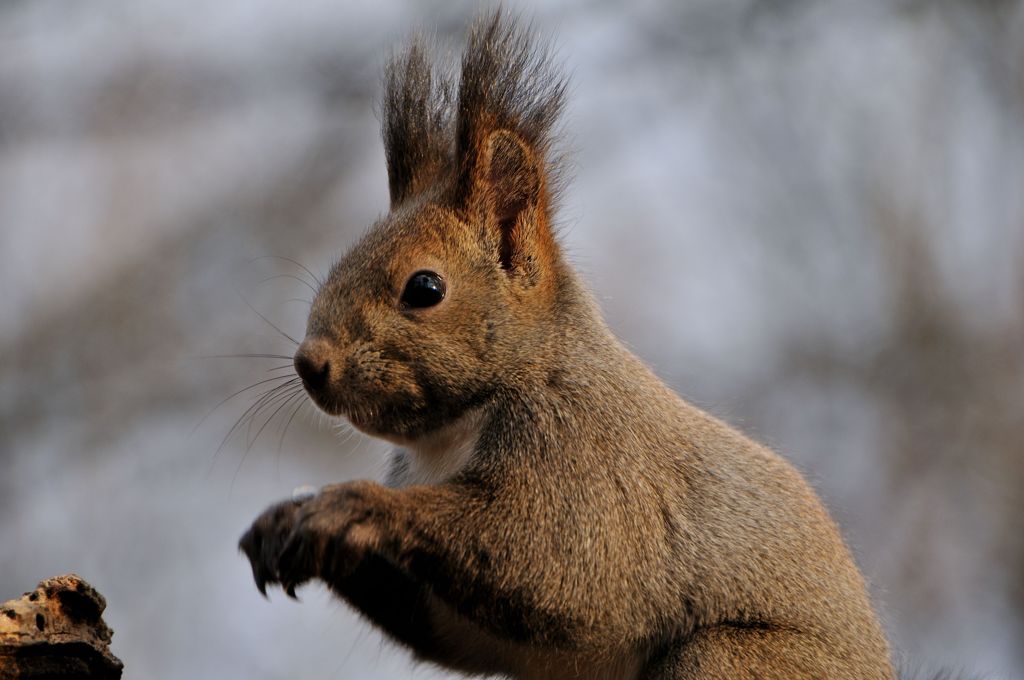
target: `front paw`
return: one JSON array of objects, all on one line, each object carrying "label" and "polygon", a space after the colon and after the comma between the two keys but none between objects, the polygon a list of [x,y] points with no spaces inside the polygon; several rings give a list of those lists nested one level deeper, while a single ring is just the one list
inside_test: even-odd
[{"label": "front paw", "polygon": [[[303,507],[311,498],[303,497],[281,502],[267,509],[256,519],[239,541],[239,548],[249,559],[257,588],[266,597],[266,588],[268,584],[282,583],[280,558],[285,546],[300,523]],[[285,591],[294,598],[294,588]]]},{"label": "front paw", "polygon": [[369,548],[377,544],[377,530],[373,521],[382,516],[384,488],[371,482],[352,482],[326,487],[316,495],[283,502],[271,507],[260,516],[242,538],[239,545],[250,561],[257,587],[266,596],[266,584],[279,583],[288,595],[295,598],[295,588],[315,577],[331,583],[338,582],[355,566]]}]

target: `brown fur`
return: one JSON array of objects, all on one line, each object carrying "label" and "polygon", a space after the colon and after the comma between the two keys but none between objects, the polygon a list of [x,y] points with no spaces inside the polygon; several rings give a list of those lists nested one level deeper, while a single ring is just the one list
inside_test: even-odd
[{"label": "brown fur", "polygon": [[[530,678],[892,678],[887,645],[867,597],[865,584],[827,512],[800,475],[786,461],[679,398],[613,337],[587,290],[564,260],[552,231],[553,126],[562,107],[565,87],[545,53],[534,48],[527,33],[498,12],[472,29],[455,103],[449,81],[432,76],[421,46],[415,45],[388,68],[383,119],[393,209],[337,264],[316,297],[296,364],[318,406],[398,445],[388,486],[362,481],[326,487],[314,498],[280,503],[259,517],[241,541],[260,589],[278,582],[288,591],[317,577],[420,658],[457,670]],[[410,310],[401,294],[412,273],[436,271],[446,283],[446,297],[436,306]]]}]

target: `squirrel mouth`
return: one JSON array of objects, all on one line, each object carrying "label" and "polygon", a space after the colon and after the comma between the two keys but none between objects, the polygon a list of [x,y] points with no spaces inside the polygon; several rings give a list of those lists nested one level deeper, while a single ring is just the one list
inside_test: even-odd
[{"label": "squirrel mouth", "polygon": [[335,403],[332,408],[320,408],[326,413],[334,417],[343,418],[356,430],[363,434],[397,444],[402,444],[411,438],[415,438],[420,431],[415,428],[409,428],[407,423],[402,417],[386,406],[355,404],[344,405]]},{"label": "squirrel mouth", "polygon": [[326,394],[318,390],[311,390],[307,388],[306,391],[312,402],[326,415],[337,418],[342,418],[349,422],[353,427],[361,432],[374,436],[380,436],[380,432],[370,424],[374,420],[372,410],[358,407],[348,404],[334,395]]},{"label": "squirrel mouth", "polygon": [[311,389],[309,385],[304,385],[305,391],[310,400],[322,411],[328,415],[334,417],[348,417],[347,408],[346,410],[340,400],[329,394],[325,394],[323,390],[319,389]]},{"label": "squirrel mouth", "polygon": [[312,386],[305,384],[305,391],[312,402],[326,415],[337,418],[343,418],[357,430],[370,436],[383,437],[387,434],[379,425],[381,413],[376,407],[358,403],[352,403],[356,400],[343,398],[337,391],[329,386]]}]

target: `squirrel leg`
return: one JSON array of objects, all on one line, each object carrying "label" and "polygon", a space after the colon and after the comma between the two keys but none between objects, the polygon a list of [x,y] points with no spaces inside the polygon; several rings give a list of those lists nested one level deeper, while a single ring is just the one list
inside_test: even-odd
[{"label": "squirrel leg", "polygon": [[571,648],[578,642],[571,637],[575,624],[568,614],[537,607],[529,592],[501,588],[498,584],[519,582],[503,572],[504,566],[477,539],[484,531],[478,524],[494,528],[495,524],[469,490],[451,485],[427,486],[393,489],[366,480],[325,487],[311,499],[285,501],[265,511],[241,539],[240,546],[250,559],[257,585],[263,592],[267,584],[279,583],[293,597],[295,588],[310,579],[320,579],[391,636],[412,648],[419,657],[455,666],[478,665],[480,661],[452,658],[458,653],[438,627],[437,602],[478,627],[488,635],[507,642]]},{"label": "squirrel leg", "polygon": [[436,630],[429,589],[384,553],[383,531],[377,529],[390,523],[395,512],[387,504],[388,489],[369,482],[354,482],[325,488],[314,496],[280,502],[266,510],[242,537],[239,548],[249,557],[258,589],[265,594],[267,584],[280,584],[289,596],[295,598],[295,588],[312,578],[319,578],[393,639],[409,647],[420,658],[455,667],[464,666]]}]

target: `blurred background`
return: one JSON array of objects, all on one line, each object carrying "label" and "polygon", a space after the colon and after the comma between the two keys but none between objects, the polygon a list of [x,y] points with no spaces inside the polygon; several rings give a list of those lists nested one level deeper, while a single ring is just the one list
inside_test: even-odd
[{"label": "blurred background", "polygon": [[[576,174],[561,213],[563,241],[599,295],[613,329],[682,394],[792,458],[822,494],[864,569],[898,657],[911,669],[953,668],[996,679],[1024,674],[1024,2],[985,0],[834,1],[654,0],[628,4],[568,2],[521,6],[541,32],[554,36],[574,83],[565,127]],[[318,275],[387,207],[386,178],[375,110],[382,65],[391,48],[418,26],[435,32],[446,50],[457,51],[478,2],[332,1],[4,0],[0,16],[0,600],[16,597],[45,577],[75,570],[107,596],[114,652],[126,663],[126,678],[441,678],[444,673],[418,666],[315,585],[301,592],[302,604],[259,597],[235,541],[259,511],[297,486],[381,475],[386,448],[327,421],[302,401],[256,402],[290,361],[217,355],[291,354],[294,346],[273,328],[301,337],[312,272]]]}]

